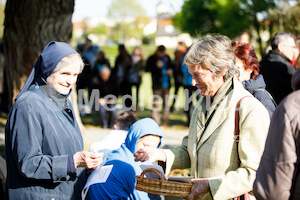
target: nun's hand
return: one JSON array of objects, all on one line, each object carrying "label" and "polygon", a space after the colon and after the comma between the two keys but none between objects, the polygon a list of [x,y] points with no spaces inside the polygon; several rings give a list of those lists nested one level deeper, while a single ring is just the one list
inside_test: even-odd
[{"label": "nun's hand", "polygon": [[164,152],[164,151],[161,150],[153,147],[146,146],[146,147],[140,149],[134,153],[135,161],[139,161],[144,162],[149,160],[150,162],[161,161],[166,161],[166,156]]},{"label": "nun's hand", "polygon": [[210,191],[209,183],[207,179],[192,179],[191,182],[195,184],[193,186],[191,192],[187,198],[185,199],[188,200],[198,199],[202,197],[206,194],[206,193]]},{"label": "nun's hand", "polygon": [[82,167],[89,169],[93,169],[100,165],[103,161],[103,153],[92,152],[84,151],[80,151],[82,152],[78,152],[73,155],[74,162],[75,168]]}]

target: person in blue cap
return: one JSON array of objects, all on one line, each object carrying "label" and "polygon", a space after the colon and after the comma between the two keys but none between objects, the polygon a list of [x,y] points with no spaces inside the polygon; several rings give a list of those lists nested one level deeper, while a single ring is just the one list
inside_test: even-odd
[{"label": "person in blue cap", "polygon": [[136,179],[135,175],[140,175],[142,171],[140,167],[141,162],[136,162],[133,155],[135,151],[141,148],[148,146],[158,148],[161,143],[162,133],[159,126],[153,119],[149,118],[145,118],[139,120],[132,125],[124,142],[119,149],[113,151],[107,154],[107,158],[105,166],[109,165],[113,165],[112,170],[106,182],[104,183],[99,183],[91,185],[88,192],[87,199],[107,200],[114,199],[142,200],[149,200],[150,198],[147,193],[141,191],[135,190]]},{"label": "person in blue cap", "polygon": [[78,74],[82,71],[83,63],[79,54],[68,43],[52,41],[45,48],[37,60],[25,84],[15,100],[15,102],[9,113],[5,129],[5,145],[7,164],[7,186],[6,199],[80,199],[80,193],[85,183],[86,179],[85,169],[93,169],[102,163],[102,154],[83,151],[83,142],[80,130],[76,121],[73,109],[68,97],[71,91],[71,87],[76,81]]}]

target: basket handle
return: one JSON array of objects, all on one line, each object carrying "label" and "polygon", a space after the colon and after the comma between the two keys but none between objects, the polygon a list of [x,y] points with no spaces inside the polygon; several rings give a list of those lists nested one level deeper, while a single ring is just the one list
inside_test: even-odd
[{"label": "basket handle", "polygon": [[148,172],[152,172],[156,173],[159,177],[159,179],[163,181],[164,179],[164,178],[161,173],[157,170],[153,168],[147,168],[149,169],[145,169],[141,174],[141,177],[145,177],[143,176]]},{"label": "basket handle", "polygon": [[180,173],[184,176],[187,177],[188,175],[186,172],[180,169],[175,169],[173,170],[168,174],[166,178],[167,178],[167,179],[175,173]]}]

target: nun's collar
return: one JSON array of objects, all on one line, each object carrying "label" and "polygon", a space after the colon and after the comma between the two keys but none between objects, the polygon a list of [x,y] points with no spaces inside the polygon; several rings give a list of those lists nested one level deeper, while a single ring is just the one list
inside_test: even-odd
[{"label": "nun's collar", "polygon": [[63,110],[64,109],[69,108],[70,106],[67,99],[70,94],[72,90],[72,88],[68,94],[64,95],[58,92],[42,78],[41,77],[39,82],[38,80],[37,83],[42,92],[43,92],[48,96],[50,100],[54,102],[58,108]]}]

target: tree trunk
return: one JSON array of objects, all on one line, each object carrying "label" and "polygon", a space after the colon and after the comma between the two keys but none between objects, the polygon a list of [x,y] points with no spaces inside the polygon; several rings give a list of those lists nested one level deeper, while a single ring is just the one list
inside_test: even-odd
[{"label": "tree trunk", "polygon": [[68,42],[72,39],[72,15],[74,8],[74,0],[41,0],[7,0],[5,12],[5,19],[4,23],[5,27],[4,34],[4,48],[6,60],[5,66],[7,71],[9,94],[9,99],[12,104],[15,98],[26,81],[29,74],[36,60],[47,43],[53,40]]},{"label": "tree trunk", "polygon": [[72,89],[72,91],[69,97],[70,101],[72,102],[73,108],[75,115],[75,117],[77,121],[82,134],[85,134],[86,133],[86,129],[83,124],[81,120],[80,113],[78,107],[78,96],[76,90],[77,92],[76,88],[76,84],[75,84]]},{"label": "tree trunk", "polygon": [[[5,24],[4,37],[4,48],[6,61],[5,65],[7,72],[7,77],[9,93],[9,101],[11,105],[25,83],[30,72],[35,62],[47,43],[53,40],[57,41],[70,42],[72,35],[72,16],[74,9],[74,0],[7,0],[6,5],[4,26]],[[76,118],[81,128],[83,127],[80,118]],[[72,103],[75,108],[77,105],[76,98]]]}]

